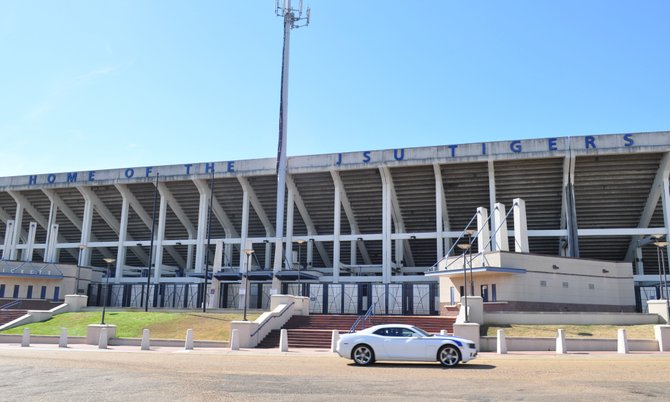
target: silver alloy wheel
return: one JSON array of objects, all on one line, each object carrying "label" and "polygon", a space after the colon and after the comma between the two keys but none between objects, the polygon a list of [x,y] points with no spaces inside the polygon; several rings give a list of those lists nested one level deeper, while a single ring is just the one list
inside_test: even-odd
[{"label": "silver alloy wheel", "polygon": [[369,346],[365,345],[359,345],[354,349],[353,354],[353,359],[355,364],[363,366],[371,364],[373,362],[374,356],[373,352]]},{"label": "silver alloy wheel", "polygon": [[458,349],[451,345],[447,345],[440,349],[439,356],[439,360],[442,365],[446,367],[451,367],[455,366],[459,363],[460,359],[460,355]]}]

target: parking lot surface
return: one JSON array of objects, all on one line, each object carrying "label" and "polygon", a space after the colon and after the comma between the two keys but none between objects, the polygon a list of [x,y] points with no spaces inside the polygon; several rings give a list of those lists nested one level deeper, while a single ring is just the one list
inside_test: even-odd
[{"label": "parking lot surface", "polygon": [[543,353],[481,354],[476,360],[453,369],[444,369],[439,364],[403,363],[378,363],[370,367],[358,367],[326,350],[294,350],[284,353],[273,350],[255,350],[197,349],[189,352],[179,348],[156,348],[151,351],[140,352],[138,347],[113,347],[107,350],[98,350],[95,346],[73,345],[65,350],[53,345],[40,345],[22,348],[15,344],[0,344],[0,400],[14,401],[39,400],[253,400],[566,400],[646,400],[667,398],[670,375],[670,353],[635,353],[627,355],[608,353],[571,353],[564,355]]}]

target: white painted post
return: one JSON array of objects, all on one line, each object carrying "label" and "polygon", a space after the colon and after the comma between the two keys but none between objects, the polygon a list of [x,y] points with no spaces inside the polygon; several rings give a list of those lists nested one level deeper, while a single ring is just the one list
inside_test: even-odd
[{"label": "white painted post", "polygon": [[507,346],[505,334],[503,329],[498,329],[497,332],[497,354],[507,354]]},{"label": "white painted post", "polygon": [[33,253],[35,242],[35,238],[37,226],[37,222],[30,222],[29,225],[28,237],[25,250],[24,248],[24,254],[22,257],[23,260],[28,262],[32,261],[33,257]]},{"label": "white painted post", "polygon": [[338,330],[334,330],[332,331],[331,346],[331,352],[336,352],[337,343],[339,339],[339,332]]},{"label": "white painted post", "polygon": [[14,220],[7,220],[4,241],[4,246],[2,254],[2,260],[7,260],[11,259],[10,254],[13,246]]},{"label": "white painted post", "polygon": [[99,349],[107,349],[108,345],[108,332],[106,327],[102,327],[100,330],[99,342],[98,345]]},{"label": "white painted post", "polygon": [[443,329],[444,330],[440,330],[440,335],[446,336],[447,334],[448,336],[448,331]]},{"label": "white painted post", "polygon": [[143,335],[141,343],[141,350],[150,350],[150,330],[148,329],[143,329]]},{"label": "white painted post", "polygon": [[279,347],[281,352],[288,352],[288,339],[287,330],[285,329],[281,329],[280,336],[280,343]]},{"label": "white painted post", "polygon": [[618,329],[618,333],[617,352],[621,354],[625,354],[629,353],[629,349],[627,339],[626,330],[621,328]]},{"label": "white painted post", "polygon": [[21,347],[29,347],[30,345],[30,333],[29,328],[24,328],[23,334],[22,336]]},{"label": "white painted post", "polygon": [[527,227],[526,207],[524,199],[519,198],[513,199],[513,207],[515,247],[515,252],[520,253],[529,253],[529,247]]},{"label": "white painted post", "polygon": [[496,203],[494,213],[494,226],[490,229],[495,232],[495,251],[509,251],[508,232],[507,227],[506,212],[505,205],[501,203]]},{"label": "white painted post", "polygon": [[[154,247],[155,247],[154,256],[154,283],[159,283],[162,275],[163,255],[163,249],[164,251],[163,243],[165,236],[165,231],[167,211],[167,199],[161,195],[159,205],[159,213],[158,222]],[[205,246],[204,256],[205,260],[207,251]],[[208,261],[204,261],[205,266]],[[204,292],[207,292],[206,288]]]},{"label": "white painted post", "polygon": [[125,244],[127,237],[127,232],[129,213],[130,207],[128,198],[122,193],[122,204],[120,224],[118,240],[119,241],[117,249],[116,267],[115,276],[115,283],[120,283],[120,281],[123,276],[123,269],[126,259],[127,248]]},{"label": "white painted post", "polygon": [[489,228],[488,215],[488,209],[483,207],[477,207],[477,228],[478,232],[477,241],[477,246],[479,251],[491,251],[490,232]]},{"label": "white painted post", "polygon": [[67,348],[68,346],[68,340],[67,329],[65,328],[61,328],[59,340],[59,348]]},{"label": "white painted post", "polygon": [[341,245],[340,241],[341,223],[341,192],[339,187],[335,185],[334,190],[334,225],[333,234],[334,238],[333,245],[333,283],[339,283],[340,271],[340,260],[341,256],[340,253]]},{"label": "white painted post", "polygon": [[233,329],[231,333],[230,348],[231,350],[235,350],[236,351],[240,349],[239,342],[239,338],[238,329]]},{"label": "white painted post", "polygon": [[558,334],[556,340],[556,353],[559,354],[563,354],[567,353],[566,347],[565,334],[563,329],[558,329]]},{"label": "white painted post", "polygon": [[654,328],[655,333],[655,337],[659,345],[659,351],[666,352],[670,351],[670,325],[655,325]]},{"label": "white painted post", "polygon": [[186,336],[185,346],[185,350],[193,350],[194,348],[193,334],[193,330],[191,329],[187,329]]}]

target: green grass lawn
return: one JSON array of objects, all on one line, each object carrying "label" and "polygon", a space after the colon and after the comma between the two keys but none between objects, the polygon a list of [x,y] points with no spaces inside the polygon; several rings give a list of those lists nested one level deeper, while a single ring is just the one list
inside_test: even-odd
[{"label": "green grass lawn", "polygon": [[[213,340],[228,341],[230,336],[230,321],[243,319],[241,314],[229,314],[189,312],[179,313],[131,311],[108,311],[105,316],[106,323],[117,325],[117,337],[126,338],[141,338],[143,329],[149,329],[153,339],[185,339],[186,329],[193,329],[195,340]],[[101,312],[79,312],[56,315],[48,321],[21,326],[0,332],[2,334],[22,334],[25,327],[29,328],[32,335],[59,335],[61,328],[67,328],[69,336],[86,336],[86,327],[90,324],[99,324],[101,319]],[[250,320],[256,319],[259,314],[246,314]]]},{"label": "green grass lawn", "polygon": [[654,339],[654,325],[547,325],[527,325],[514,324],[506,326],[481,326],[481,334],[484,336],[497,336],[497,329],[504,329],[506,337],[557,337],[557,329],[564,329],[566,337],[575,338],[590,338],[613,339],[617,339],[617,330],[620,328],[625,328],[628,339]]}]

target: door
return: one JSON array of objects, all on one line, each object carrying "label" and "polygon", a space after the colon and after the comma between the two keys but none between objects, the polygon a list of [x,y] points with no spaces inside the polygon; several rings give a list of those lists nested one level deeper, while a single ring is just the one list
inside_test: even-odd
[{"label": "door", "polygon": [[426,344],[425,340],[420,337],[413,331],[407,328],[386,328],[386,332],[383,336],[384,352],[389,358],[401,360],[422,360],[425,354]]},{"label": "door", "polygon": [[483,302],[488,302],[489,300],[488,289],[488,285],[486,284],[480,286],[480,291]]}]

